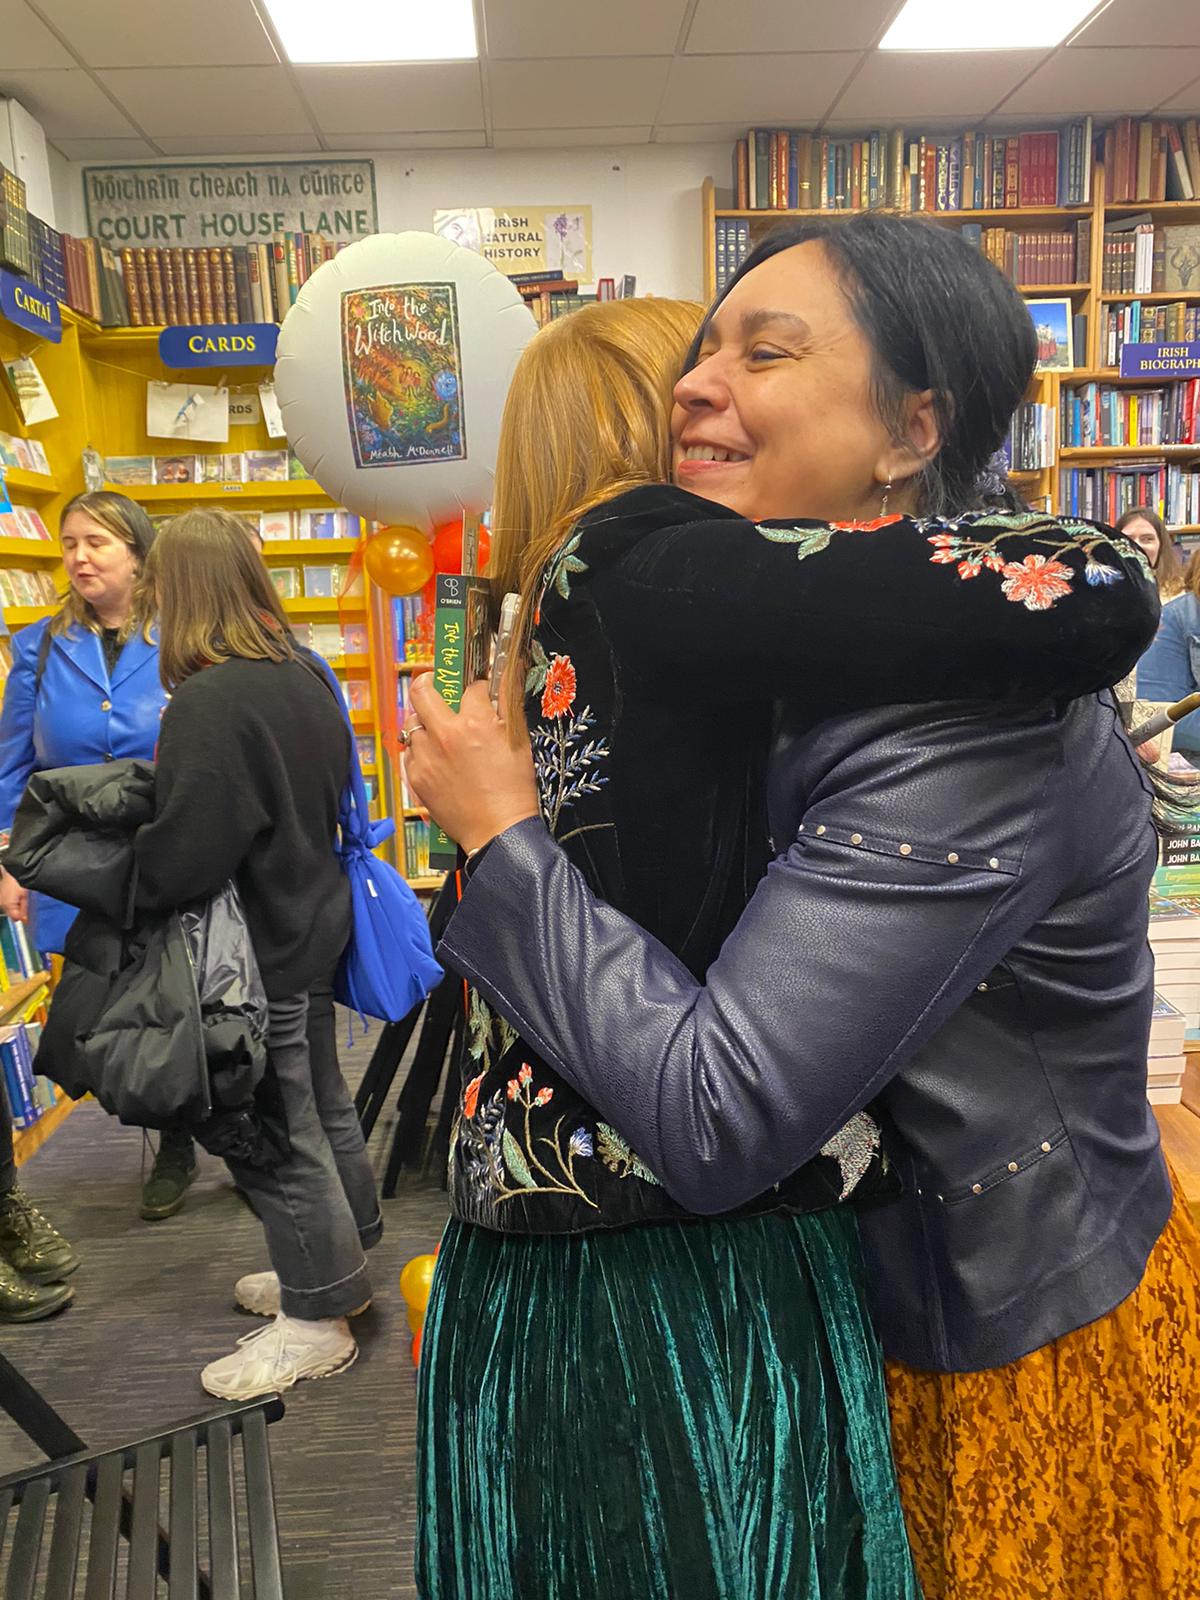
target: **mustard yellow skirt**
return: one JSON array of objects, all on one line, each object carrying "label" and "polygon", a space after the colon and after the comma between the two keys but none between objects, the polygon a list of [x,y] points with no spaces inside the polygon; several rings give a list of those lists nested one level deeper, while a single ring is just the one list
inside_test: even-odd
[{"label": "mustard yellow skirt", "polygon": [[1004,1368],[965,1374],[928,1373],[891,1362],[887,1375],[902,1499],[925,1600],[1197,1600],[1200,1595],[1200,1235],[1176,1184],[1176,1205],[1137,1289],[1109,1315]]}]

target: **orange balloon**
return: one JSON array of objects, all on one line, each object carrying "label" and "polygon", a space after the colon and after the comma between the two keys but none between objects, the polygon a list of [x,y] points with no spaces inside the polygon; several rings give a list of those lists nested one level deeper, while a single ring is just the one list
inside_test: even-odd
[{"label": "orange balloon", "polygon": [[424,587],[434,572],[433,552],[427,539],[417,528],[393,525],[382,529],[368,539],[365,549],[364,566],[370,580],[387,593],[396,596],[408,596],[416,593]]},{"label": "orange balloon", "polygon": [[[433,545],[435,571],[440,573],[457,574],[462,572],[462,548],[463,522],[461,518],[439,525],[435,531]],[[478,542],[478,568],[481,573],[486,573],[490,552],[490,533],[486,527],[480,527]]]},{"label": "orange balloon", "polygon": [[429,1297],[433,1278],[435,1257],[431,1254],[424,1254],[412,1258],[402,1270],[399,1285],[402,1297],[409,1308],[423,1316]]}]

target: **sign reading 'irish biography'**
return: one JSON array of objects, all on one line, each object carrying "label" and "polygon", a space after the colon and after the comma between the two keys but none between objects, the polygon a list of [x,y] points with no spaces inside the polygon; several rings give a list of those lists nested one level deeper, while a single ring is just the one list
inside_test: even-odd
[{"label": "sign reading 'irish biography'", "polygon": [[466,439],[462,400],[462,365],[456,292],[453,283],[410,283],[345,291],[340,298],[344,386],[355,459],[358,467],[389,467],[466,459]]},{"label": "sign reading 'irish biography'", "polygon": [[1122,377],[1150,377],[1167,379],[1200,377],[1200,342],[1170,344],[1125,344],[1121,350],[1120,373]]},{"label": "sign reading 'irish biography'", "polygon": [[361,238],[378,231],[373,161],[316,159],[303,161],[89,167],[82,172],[89,233],[114,249],[152,245],[183,246],[269,242],[277,235],[296,232],[322,235],[336,242]]}]

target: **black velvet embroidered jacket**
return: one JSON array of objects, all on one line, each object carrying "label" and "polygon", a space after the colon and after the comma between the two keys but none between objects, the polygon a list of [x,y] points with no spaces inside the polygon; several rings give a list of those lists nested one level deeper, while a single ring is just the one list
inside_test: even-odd
[{"label": "black velvet embroidered jacket", "polygon": [[[1069,698],[1108,686],[1128,664],[1132,631],[1145,631],[1151,576],[1140,550],[1093,524],[995,511],[927,522],[894,516],[857,524],[754,523],[678,489],[656,486],[629,492],[584,517],[546,571],[527,684],[527,711],[546,825],[597,894],[642,925],[701,978],[744,909],[774,852],[766,821],[765,768],[777,702],[811,720],[885,704],[953,699],[1022,704]],[[501,1232],[570,1232],[685,1217],[638,1154],[472,990],[461,1101],[451,1146],[451,1199],[457,1217]],[[875,1122],[862,1112],[823,1151],[746,1210],[812,1210],[886,1190],[891,1185]]]}]

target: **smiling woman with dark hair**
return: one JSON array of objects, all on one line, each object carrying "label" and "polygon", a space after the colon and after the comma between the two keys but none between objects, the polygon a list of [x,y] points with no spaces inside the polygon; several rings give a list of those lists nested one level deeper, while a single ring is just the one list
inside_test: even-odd
[{"label": "smiling woman with dark hair", "polygon": [[[1200,1427],[1186,1393],[1200,1378],[1200,1241],[1172,1194],[1144,1088],[1152,981],[1146,950],[1146,891],[1155,856],[1145,786],[1106,692],[1152,633],[1158,600],[1144,560],[1101,527],[1016,510],[992,464],[1035,363],[1025,304],[984,258],[951,233],[917,222],[872,215],[785,230],[753,254],[703,329],[671,418],[678,489],[640,488],[589,511],[571,528],[538,587],[527,683],[535,766],[492,713],[484,690],[468,690],[457,718],[425,679],[414,685],[409,781],[469,855],[466,887],[440,952],[474,987],[501,1057],[472,1060],[457,1145],[460,1164],[495,1102],[499,1130],[553,1142],[556,1126],[598,1130],[621,1175],[619,1221],[654,1223],[604,1241],[612,1210],[586,1221],[591,1273],[619,1296],[622,1276],[602,1266],[616,1248],[652,1313],[622,1328],[621,1346],[646,1362],[635,1424],[606,1388],[605,1424],[647,1441],[683,1395],[719,1393],[773,1305],[738,1288],[743,1216],[782,1191],[863,1110],[877,1117],[901,1192],[860,1209],[874,1317],[888,1351],[902,1491],[926,1596],[962,1600],[1177,1593],[1200,1522]],[[474,1357],[460,1347],[452,1306],[478,1238],[454,1223],[442,1252],[426,1338],[430,1393],[449,1367],[503,1396],[514,1431],[526,1417],[504,1338],[506,1308],[526,1339],[543,1295],[508,1304],[497,1245],[479,1282],[499,1335]],[[777,695],[769,779],[770,833],[781,852],[722,941],[733,898],[726,854],[750,812],[708,802],[719,777],[753,802],[770,731],[758,708]],[[662,1315],[673,1282],[710,1246],[718,1224],[730,1271],[711,1339],[714,1361],[655,1369],[651,1341],[673,1354],[692,1325]],[[689,1551],[688,1524],[662,1512],[676,1479],[664,1462],[639,1537],[664,1553]],[[555,1346],[567,1393],[586,1394],[595,1346],[581,1336]],[[572,1500],[523,1496],[557,1538],[590,1495],[584,1470]],[[691,1566],[662,1593],[758,1595],[763,1573],[705,1589]],[[742,1448],[733,1410],[725,1430],[706,1413],[701,1448]],[[837,1595],[857,1591],[777,1584],[770,1593]],[[1008,641],[981,641],[999,614],[1014,621]]]}]

